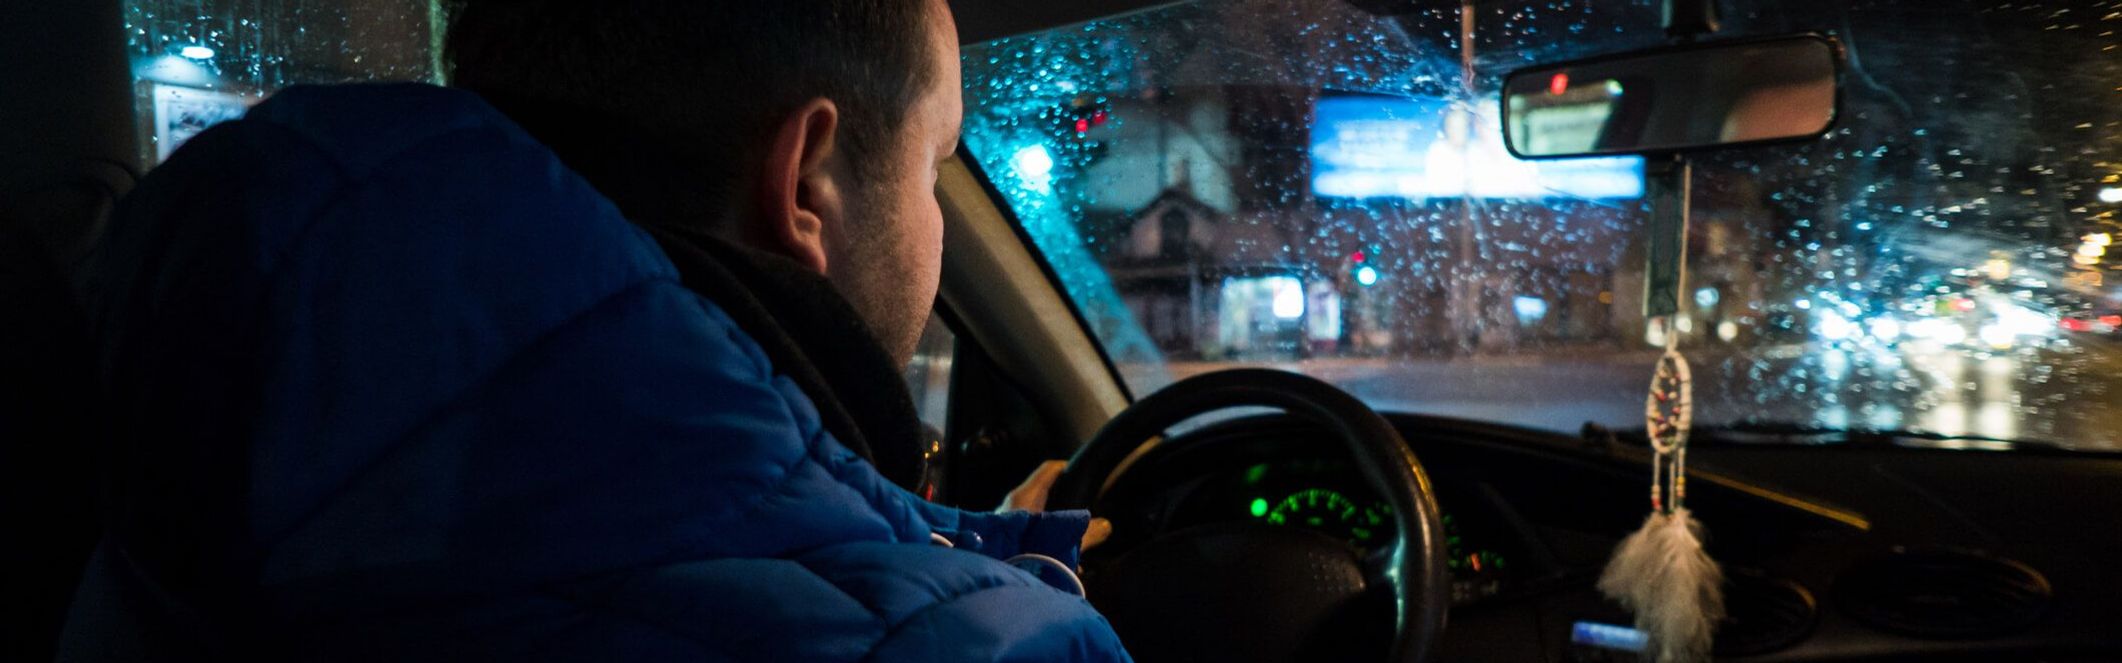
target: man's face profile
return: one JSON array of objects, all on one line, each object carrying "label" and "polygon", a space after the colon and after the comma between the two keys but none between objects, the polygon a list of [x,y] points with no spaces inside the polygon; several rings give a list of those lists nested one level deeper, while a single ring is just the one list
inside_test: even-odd
[{"label": "man's face profile", "polygon": [[[839,187],[846,197],[843,219],[826,219],[827,275],[856,308],[900,366],[910,360],[932,307],[940,278],[943,221],[935,190],[939,166],[956,152],[963,115],[962,86],[955,26],[944,2],[936,0],[930,5],[926,38],[932,42],[930,82],[908,110],[903,127],[895,127],[884,148],[869,157],[881,161],[872,168],[837,168],[850,185]],[[854,181],[858,173],[875,173],[869,181]]]}]

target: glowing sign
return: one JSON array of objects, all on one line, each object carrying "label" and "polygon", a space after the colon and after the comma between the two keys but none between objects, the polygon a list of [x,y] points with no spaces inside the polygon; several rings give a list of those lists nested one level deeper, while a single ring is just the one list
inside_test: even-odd
[{"label": "glowing sign", "polygon": [[1368,96],[1327,97],[1319,101],[1310,145],[1314,193],[1325,198],[1390,198],[1420,200],[1436,198],[1535,199],[1564,198],[1604,200],[1640,198],[1644,193],[1643,160],[1637,157],[1582,159],[1531,162],[1516,159],[1504,148],[1500,122],[1494,117],[1494,102],[1459,105],[1440,99],[1415,99]]}]

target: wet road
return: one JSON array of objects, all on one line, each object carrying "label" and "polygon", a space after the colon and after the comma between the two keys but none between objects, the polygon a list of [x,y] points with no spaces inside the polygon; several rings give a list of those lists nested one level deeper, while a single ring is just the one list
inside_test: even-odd
[{"label": "wet road", "polygon": [[[2078,449],[2122,450],[2122,341],[2076,336],[2050,348],[1995,351],[1911,343],[1890,347],[1787,346],[1738,352],[1706,349],[1689,352],[1696,375],[1697,423],[1773,422],[1841,429],[1906,430],[2055,444]],[[1639,428],[1655,352],[1592,350],[1442,359],[1330,359],[1258,364],[1300,371],[1342,386],[1380,409],[1444,415],[1574,432],[1590,421],[1617,428]],[[1161,372],[1139,366],[1122,368],[1137,389],[1240,363],[1184,363]]]}]

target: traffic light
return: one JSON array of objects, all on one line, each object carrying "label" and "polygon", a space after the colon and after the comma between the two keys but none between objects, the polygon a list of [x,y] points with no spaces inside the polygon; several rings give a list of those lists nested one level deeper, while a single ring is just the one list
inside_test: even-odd
[{"label": "traffic light", "polygon": [[1348,256],[1352,266],[1351,275],[1358,284],[1364,287],[1374,286],[1380,279],[1380,273],[1371,262],[1377,252],[1375,247],[1364,247],[1353,252]]}]

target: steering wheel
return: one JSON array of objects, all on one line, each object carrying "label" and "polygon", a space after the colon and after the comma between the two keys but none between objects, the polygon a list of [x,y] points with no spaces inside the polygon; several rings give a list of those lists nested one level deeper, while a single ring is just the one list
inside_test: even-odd
[{"label": "steering wheel", "polygon": [[[1139,401],[1108,422],[1072,459],[1049,493],[1050,508],[1093,508],[1116,471],[1148,442],[1182,421],[1227,408],[1253,406],[1274,407],[1331,431],[1343,446],[1369,487],[1389,505],[1396,530],[1389,546],[1368,558],[1348,544],[1317,532],[1254,522],[1218,523],[1162,532],[1113,557],[1085,563],[1091,601],[1104,613],[1138,660],[1326,661],[1321,649],[1367,641],[1384,646],[1356,645],[1370,651],[1383,650],[1391,663],[1419,663],[1427,659],[1443,629],[1450,600],[1444,529],[1430,482],[1412,451],[1388,421],[1351,395],[1317,379],[1277,370],[1235,369],[1188,378]],[[1345,651],[1330,658],[1347,661]]]}]

